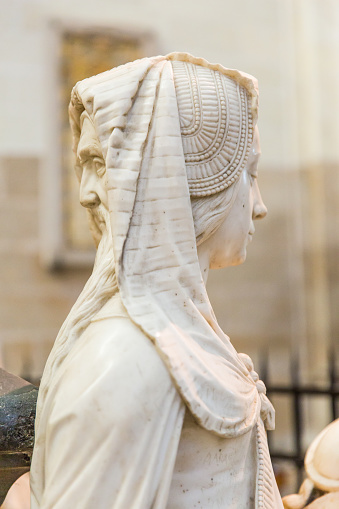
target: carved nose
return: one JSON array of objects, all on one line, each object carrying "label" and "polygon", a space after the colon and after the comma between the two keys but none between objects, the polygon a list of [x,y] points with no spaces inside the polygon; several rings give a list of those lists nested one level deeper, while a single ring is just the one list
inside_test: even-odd
[{"label": "carved nose", "polygon": [[87,192],[80,196],[80,202],[83,207],[88,208],[93,208],[97,207],[100,203],[100,200],[98,195],[94,192]]},{"label": "carved nose", "polygon": [[263,219],[267,214],[267,209],[262,200],[261,200],[256,203],[255,204],[253,210],[253,219]]},{"label": "carved nose", "polygon": [[83,207],[90,208],[94,208],[98,206],[101,202],[99,196],[97,192],[97,179],[96,175],[92,170],[92,166],[88,163],[83,165],[83,169],[80,186],[80,202]]},{"label": "carved nose", "polygon": [[256,179],[254,185],[253,189],[254,197],[253,209],[252,218],[255,220],[259,219],[263,219],[267,214],[267,209],[262,199],[258,184]]}]

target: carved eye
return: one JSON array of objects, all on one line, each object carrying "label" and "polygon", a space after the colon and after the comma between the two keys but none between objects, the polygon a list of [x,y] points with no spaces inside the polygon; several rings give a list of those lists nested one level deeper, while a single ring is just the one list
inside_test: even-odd
[{"label": "carved eye", "polygon": [[105,169],[105,164],[104,160],[98,157],[94,157],[93,160],[94,165],[97,173],[99,177],[100,177],[104,176],[106,168]]}]

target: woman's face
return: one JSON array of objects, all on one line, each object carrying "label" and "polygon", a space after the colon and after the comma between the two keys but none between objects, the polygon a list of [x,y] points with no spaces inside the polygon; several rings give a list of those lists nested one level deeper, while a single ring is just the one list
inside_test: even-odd
[{"label": "woman's face", "polygon": [[215,269],[240,264],[245,261],[247,245],[251,241],[255,230],[254,225],[254,220],[264,218],[268,212],[262,200],[259,189],[257,178],[257,168],[260,155],[261,154],[258,128],[256,126],[253,142],[246,167],[243,172],[238,183],[238,187],[236,196],[229,212],[224,221],[215,233],[200,246],[208,252],[210,268]]}]

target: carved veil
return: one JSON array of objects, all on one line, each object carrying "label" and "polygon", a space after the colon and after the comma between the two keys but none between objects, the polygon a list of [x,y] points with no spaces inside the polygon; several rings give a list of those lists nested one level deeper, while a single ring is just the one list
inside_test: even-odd
[{"label": "carved veil", "polygon": [[193,190],[203,196],[225,184],[232,185],[246,161],[246,144],[241,147],[242,155],[229,162],[229,168],[219,170],[216,177],[205,176],[213,183],[199,187],[194,185],[194,176],[188,181],[187,156],[184,152],[172,62],[186,62],[212,70],[234,82],[246,100],[254,127],[257,115],[256,81],[250,76],[212,64],[184,53],[175,53],[164,57],[147,58],[121,66],[78,83],[73,89],[70,112],[75,148],[79,142],[81,113],[86,110],[93,122],[100,141],[106,165],[109,206],[118,284],[122,300],[131,319],[150,337],[166,365],[182,397],[201,426],[223,437],[235,437],[249,431],[258,420],[263,394],[259,395],[256,385],[247,368],[224,333],[219,328],[209,301],[199,267],[190,199]]}]

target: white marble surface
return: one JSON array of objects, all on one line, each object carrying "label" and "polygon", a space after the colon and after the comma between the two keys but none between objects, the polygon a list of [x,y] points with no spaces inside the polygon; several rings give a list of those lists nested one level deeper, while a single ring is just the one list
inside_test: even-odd
[{"label": "white marble surface", "polygon": [[181,52],[137,61],[80,82],[73,89],[70,112],[81,204],[88,209],[91,229],[98,250],[93,273],[61,329],[47,363],[40,388],[36,426],[36,442],[32,465],[32,509],[80,506],[84,508],[183,509],[220,507],[277,509],[282,506],[270,463],[265,428],[274,428],[274,412],[249,356],[238,354],[217,323],[204,286],[210,269],[243,263],[254,232],[254,220],[263,218],[267,212],[257,184],[257,167],[260,154],[259,134],[256,125],[258,109],[257,83],[253,77]]}]

